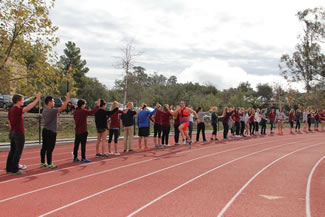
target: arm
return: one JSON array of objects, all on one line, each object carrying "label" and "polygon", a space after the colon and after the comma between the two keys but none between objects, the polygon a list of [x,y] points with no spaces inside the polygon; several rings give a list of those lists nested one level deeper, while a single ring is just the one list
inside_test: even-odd
[{"label": "arm", "polygon": [[67,92],[65,101],[63,105],[58,109],[58,113],[63,112],[61,111],[65,110],[66,107],[70,98],[70,94],[71,93]]},{"label": "arm", "polygon": [[99,108],[100,103],[100,99],[98,99],[97,102],[97,106],[96,106],[91,110],[86,110],[88,117],[90,115],[94,115],[96,113]]},{"label": "arm", "polygon": [[109,116],[113,115],[114,113],[118,111],[118,108],[116,108],[111,111],[106,111],[106,115]]},{"label": "arm", "polygon": [[25,107],[23,109],[23,113],[28,112],[30,110],[39,102],[41,94],[39,91],[36,95],[36,99],[31,103]]},{"label": "arm", "polygon": [[197,123],[201,123],[200,122],[199,118],[197,114],[194,110],[187,107],[185,108],[191,113],[193,113],[197,120]]}]

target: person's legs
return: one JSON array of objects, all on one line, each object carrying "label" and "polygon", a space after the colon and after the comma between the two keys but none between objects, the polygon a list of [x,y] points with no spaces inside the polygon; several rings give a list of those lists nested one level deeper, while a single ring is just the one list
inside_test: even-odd
[{"label": "person's legs", "polygon": [[56,142],[56,138],[57,134],[51,131],[49,131],[49,144],[47,152],[47,163],[48,165],[52,165],[52,156],[55,146]]},{"label": "person's legs", "polygon": [[82,138],[81,134],[76,134],[75,136],[74,149],[73,153],[74,155],[75,160],[78,156],[78,153],[79,145],[81,142],[81,136]]},{"label": "person's legs", "polygon": [[96,148],[96,155],[99,154],[100,154],[99,148],[101,141],[101,133],[97,133]]},{"label": "person's legs", "polygon": [[175,144],[178,144],[179,140],[179,132],[180,134],[179,129],[179,125],[175,124],[174,127],[174,140]]},{"label": "person's legs", "polygon": [[134,133],[134,127],[133,126],[129,126],[128,129],[129,136],[128,137],[128,141],[129,151],[132,150],[130,151],[134,150],[132,148]]},{"label": "person's legs", "polygon": [[102,134],[101,132],[101,136],[102,150],[102,155],[106,154],[105,153],[105,148],[106,144],[105,146],[106,143],[107,133],[106,129]]},{"label": "person's legs", "polygon": [[44,128],[43,127],[42,134],[42,147],[40,152],[41,160],[41,164],[42,164],[41,166],[45,164],[45,159],[46,153],[48,149],[49,143],[49,139],[48,130],[47,130]]},{"label": "person's legs", "polygon": [[86,147],[88,132],[86,132],[80,135],[82,135],[81,141],[81,145],[82,159],[86,159]]},{"label": "person's legs", "polygon": [[7,169],[6,167],[7,172],[15,173],[19,171],[19,162],[23,151],[25,140],[25,139],[24,135],[19,133],[13,132],[11,132],[11,145],[14,147],[11,147],[11,149],[8,155],[7,162]]}]

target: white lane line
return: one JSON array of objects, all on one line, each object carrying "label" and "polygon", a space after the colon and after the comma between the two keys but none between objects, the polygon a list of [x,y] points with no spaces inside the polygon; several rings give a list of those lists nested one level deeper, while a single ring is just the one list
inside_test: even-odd
[{"label": "white lane line", "polygon": [[306,190],[306,195],[305,199],[306,207],[306,217],[312,217],[311,213],[310,202],[310,193],[312,178],[314,173],[316,169],[319,165],[325,158],[325,156],[323,156],[314,166],[311,171],[308,178]]},{"label": "white lane line", "polygon": [[[54,213],[81,202],[97,196],[106,192],[113,190],[117,188],[128,184],[136,181],[153,175],[167,170],[173,168],[187,163],[192,162],[199,159],[205,158],[207,156],[203,156],[198,158],[187,161],[173,165],[173,166],[166,167],[161,169],[154,172],[149,173],[140,177],[135,178],[125,182],[118,185],[113,186],[109,188],[96,193],[88,196],[79,200],[73,202],[48,212],[44,214],[40,215],[40,217],[46,216]],[[294,144],[295,143],[288,143],[288,144],[271,147],[252,153],[243,156],[227,162],[220,166],[217,167],[219,167],[224,166],[230,163],[248,156],[278,147],[287,145]],[[216,153],[214,154],[210,154],[213,155],[218,154]]]},{"label": "white lane line", "polygon": [[171,190],[160,196],[148,203],[136,210],[127,216],[127,217],[131,217],[137,214],[146,208],[150,206],[168,195],[187,185],[200,178],[212,172],[225,166],[234,162],[250,156],[264,151],[278,147],[289,145],[290,144],[286,144],[284,145],[280,145],[273,147],[265,149],[237,158],[231,161],[229,161],[225,163],[207,171],[197,176],[178,186]]},{"label": "white lane line", "polygon": [[[25,176],[18,178],[14,178],[9,180],[3,181],[0,182],[0,184],[5,184],[11,182],[18,181],[24,179],[28,179],[32,177],[42,176],[44,175],[62,171],[63,170],[84,166],[84,164],[79,164],[75,166],[66,167],[61,169],[57,169],[47,172],[33,175]],[[99,161],[95,161],[90,163],[87,163],[87,165],[90,165],[103,162],[109,161],[122,158],[140,155],[142,155],[145,153],[143,152],[138,152],[132,155],[121,155],[121,156],[108,159]],[[228,145],[229,147],[229,144],[222,144],[218,145],[214,145],[207,147],[201,147],[196,149],[192,149],[187,151],[182,152],[178,152],[175,154],[180,154],[192,152],[196,152],[199,150],[203,150],[213,148],[215,148]],[[269,143],[274,143],[274,141],[267,141],[263,142],[260,142],[254,145],[259,145]],[[289,140],[293,139],[291,138],[286,138],[284,139],[280,139],[282,140],[278,142]],[[230,145],[236,145],[241,143],[234,143]],[[147,153],[151,153],[149,152],[144,152]],[[243,147],[247,147],[249,146],[245,146]],[[183,146],[179,147],[182,148],[182,147]],[[183,150],[181,149],[180,149],[181,151]],[[160,149],[163,150],[165,149]]]},{"label": "white lane line", "polygon": [[[155,158],[154,158],[142,161],[135,163],[130,164],[120,167],[114,168],[99,172],[91,174],[77,178],[69,180],[55,184],[41,188],[31,191],[20,194],[7,198],[0,200],[0,202],[5,202],[14,199],[24,196],[34,193],[44,190],[48,189],[75,181],[90,177],[101,174],[113,171],[118,169],[125,168],[131,166],[136,165],[150,161],[155,160],[157,160],[162,158],[164,157],[157,157]],[[177,165],[181,165],[187,163],[204,158],[228,152],[235,150],[242,149],[252,146],[256,146],[256,144],[255,145],[245,146],[243,147],[239,147],[218,152],[206,155],[187,161],[185,161],[179,164],[175,164]]]},{"label": "white lane line", "polygon": [[232,204],[236,199],[249,184],[257,177],[267,169],[277,162],[295,153],[309,148],[323,144],[325,143],[319,143],[313,145],[298,149],[298,150],[291,152],[273,161],[266,166],[258,172],[244,185],[242,187],[231,199],[224,207],[219,213],[217,216],[218,217],[222,217],[227,210]]}]

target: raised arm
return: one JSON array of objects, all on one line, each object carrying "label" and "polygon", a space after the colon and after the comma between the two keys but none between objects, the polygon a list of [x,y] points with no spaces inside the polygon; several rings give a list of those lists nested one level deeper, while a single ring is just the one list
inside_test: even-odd
[{"label": "raised arm", "polygon": [[31,103],[25,107],[24,106],[23,111],[24,113],[29,111],[30,110],[40,101],[41,94],[39,91],[36,95],[36,99]]},{"label": "raised arm", "polygon": [[58,109],[58,113],[63,112],[61,111],[65,110],[66,107],[70,98],[70,94],[71,93],[67,92],[65,101],[63,105]]}]

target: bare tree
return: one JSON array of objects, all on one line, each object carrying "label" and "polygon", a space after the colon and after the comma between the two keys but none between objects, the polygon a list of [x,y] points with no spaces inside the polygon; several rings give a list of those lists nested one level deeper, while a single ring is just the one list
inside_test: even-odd
[{"label": "bare tree", "polygon": [[123,69],[125,73],[124,78],[124,93],[123,104],[125,105],[127,101],[128,83],[128,77],[130,73],[130,70],[134,67],[136,60],[137,57],[143,54],[143,52],[137,52],[133,44],[133,40],[126,42],[124,47],[119,50],[123,53],[122,54],[121,57],[117,57],[119,58],[119,62],[116,65],[117,68]]}]

